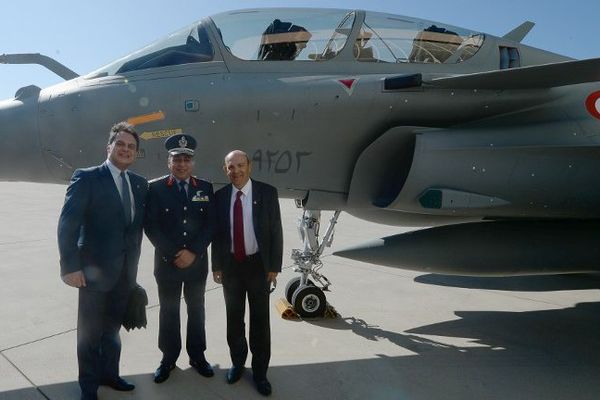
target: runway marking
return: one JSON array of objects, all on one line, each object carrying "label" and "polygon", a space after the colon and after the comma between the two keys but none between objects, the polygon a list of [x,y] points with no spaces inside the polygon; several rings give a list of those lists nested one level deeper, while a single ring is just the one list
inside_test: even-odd
[{"label": "runway marking", "polygon": [[33,382],[24,372],[21,368],[20,368],[7,357],[8,356],[4,354],[4,351],[1,351],[0,353],[3,358],[31,385],[33,389],[34,389],[42,396],[47,400],[51,400],[40,388],[40,387]]},{"label": "runway marking", "polygon": [[54,240],[54,238],[46,238],[44,239],[40,239],[26,240],[18,241],[4,242],[0,242],[0,246],[11,245],[29,243],[42,242],[47,241]]}]

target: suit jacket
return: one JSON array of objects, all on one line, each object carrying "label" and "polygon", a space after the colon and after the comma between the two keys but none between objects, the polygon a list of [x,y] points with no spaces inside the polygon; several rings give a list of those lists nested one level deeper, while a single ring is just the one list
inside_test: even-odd
[{"label": "suit jacket", "polygon": [[[150,182],[146,207],[145,230],[147,236],[155,247],[154,268],[154,273],[157,279],[177,280],[198,279],[205,279],[208,268],[208,263],[206,251],[213,238],[216,221],[215,204],[212,183],[191,177],[188,186],[187,201],[182,200],[177,182],[170,174]],[[196,259],[190,267],[183,269],[177,268],[173,263],[176,253],[185,248],[196,254]]]},{"label": "suit jacket", "polygon": [[82,270],[86,278],[87,290],[109,291],[114,287],[122,273],[122,269],[126,268],[127,277],[130,284],[135,284],[141,247],[147,180],[128,170],[135,208],[135,216],[130,224],[126,223],[121,198],[107,164],[103,163],[99,166],[76,170],[67,189],[65,200],[58,223],[58,240],[60,259],[61,275]]},{"label": "suit jacket", "polygon": [[[252,180],[252,212],[253,226],[265,272],[281,272],[283,245],[283,238],[279,202],[276,188],[263,182]],[[230,184],[218,190],[215,194],[217,206],[217,230],[212,248],[212,271],[228,271],[231,267],[232,256],[231,251],[232,240],[230,231],[231,227],[230,217],[232,185]]]}]

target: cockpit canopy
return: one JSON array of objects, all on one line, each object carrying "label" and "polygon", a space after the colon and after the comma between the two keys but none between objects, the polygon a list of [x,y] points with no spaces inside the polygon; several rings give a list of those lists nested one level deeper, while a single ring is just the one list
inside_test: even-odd
[{"label": "cockpit canopy", "polygon": [[282,61],[315,62],[333,60],[346,47],[351,36],[356,38],[351,45],[354,59],[359,62],[394,63],[427,63],[442,64],[460,63],[472,57],[483,44],[485,35],[456,27],[414,18],[367,11],[357,34],[353,36],[358,13],[354,11],[334,9],[287,9],[283,8],[234,11],[218,14],[209,19],[189,26],[161,40],[112,63],[88,75],[92,77],[121,74],[134,71],[175,65],[206,62],[214,59],[215,52],[208,25],[213,21],[220,36],[224,50],[240,60],[273,62]]},{"label": "cockpit canopy", "polygon": [[87,75],[87,78],[91,78],[110,75],[116,75],[134,71],[168,66],[212,61],[214,57],[214,49],[208,34],[206,27],[206,22],[202,22],[193,24],[170,35],[166,38],[162,39],[93,72]]},{"label": "cockpit canopy", "polygon": [[[257,10],[235,11],[216,15],[212,18],[228,51],[236,57],[243,60],[270,61],[274,60],[315,61],[329,60],[335,58],[346,45],[356,19],[356,11],[329,9],[267,9]],[[463,29],[414,18],[373,12],[366,12],[365,18],[353,46],[354,59],[363,62],[405,63],[460,63],[472,57],[483,44],[484,35]]]},{"label": "cockpit canopy", "polygon": [[354,54],[358,61],[378,62],[425,63],[446,64],[459,63],[469,59],[479,50],[483,43],[484,35],[460,28],[419,19],[388,14],[374,13],[367,12],[365,19],[354,46]]},{"label": "cockpit canopy", "polygon": [[333,58],[344,47],[355,20],[355,12],[346,10],[326,9],[267,9],[263,10],[254,10],[236,11],[218,14],[212,18],[220,33],[225,46],[230,53],[241,60],[269,61],[317,61]]}]

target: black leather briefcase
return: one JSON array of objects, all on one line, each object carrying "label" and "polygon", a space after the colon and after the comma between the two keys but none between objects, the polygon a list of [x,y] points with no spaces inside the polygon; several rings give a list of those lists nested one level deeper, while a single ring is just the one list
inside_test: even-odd
[{"label": "black leather briefcase", "polygon": [[145,289],[138,284],[131,290],[129,297],[126,311],[121,325],[128,331],[137,328],[147,328],[146,306],[148,305],[148,298]]}]

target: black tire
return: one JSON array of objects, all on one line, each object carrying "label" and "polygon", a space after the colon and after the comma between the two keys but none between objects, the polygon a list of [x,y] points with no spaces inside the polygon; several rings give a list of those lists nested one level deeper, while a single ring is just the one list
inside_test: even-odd
[{"label": "black tire", "polygon": [[305,285],[297,288],[292,297],[292,304],[296,312],[303,318],[308,318],[323,317],[326,309],[326,297],[322,290],[315,286]]},{"label": "black tire", "polygon": [[[291,304],[293,304],[293,295],[294,293],[300,285],[301,277],[297,277],[292,279],[287,283],[285,290],[285,292],[286,300]],[[309,279],[307,284],[314,287],[314,283]]]}]

